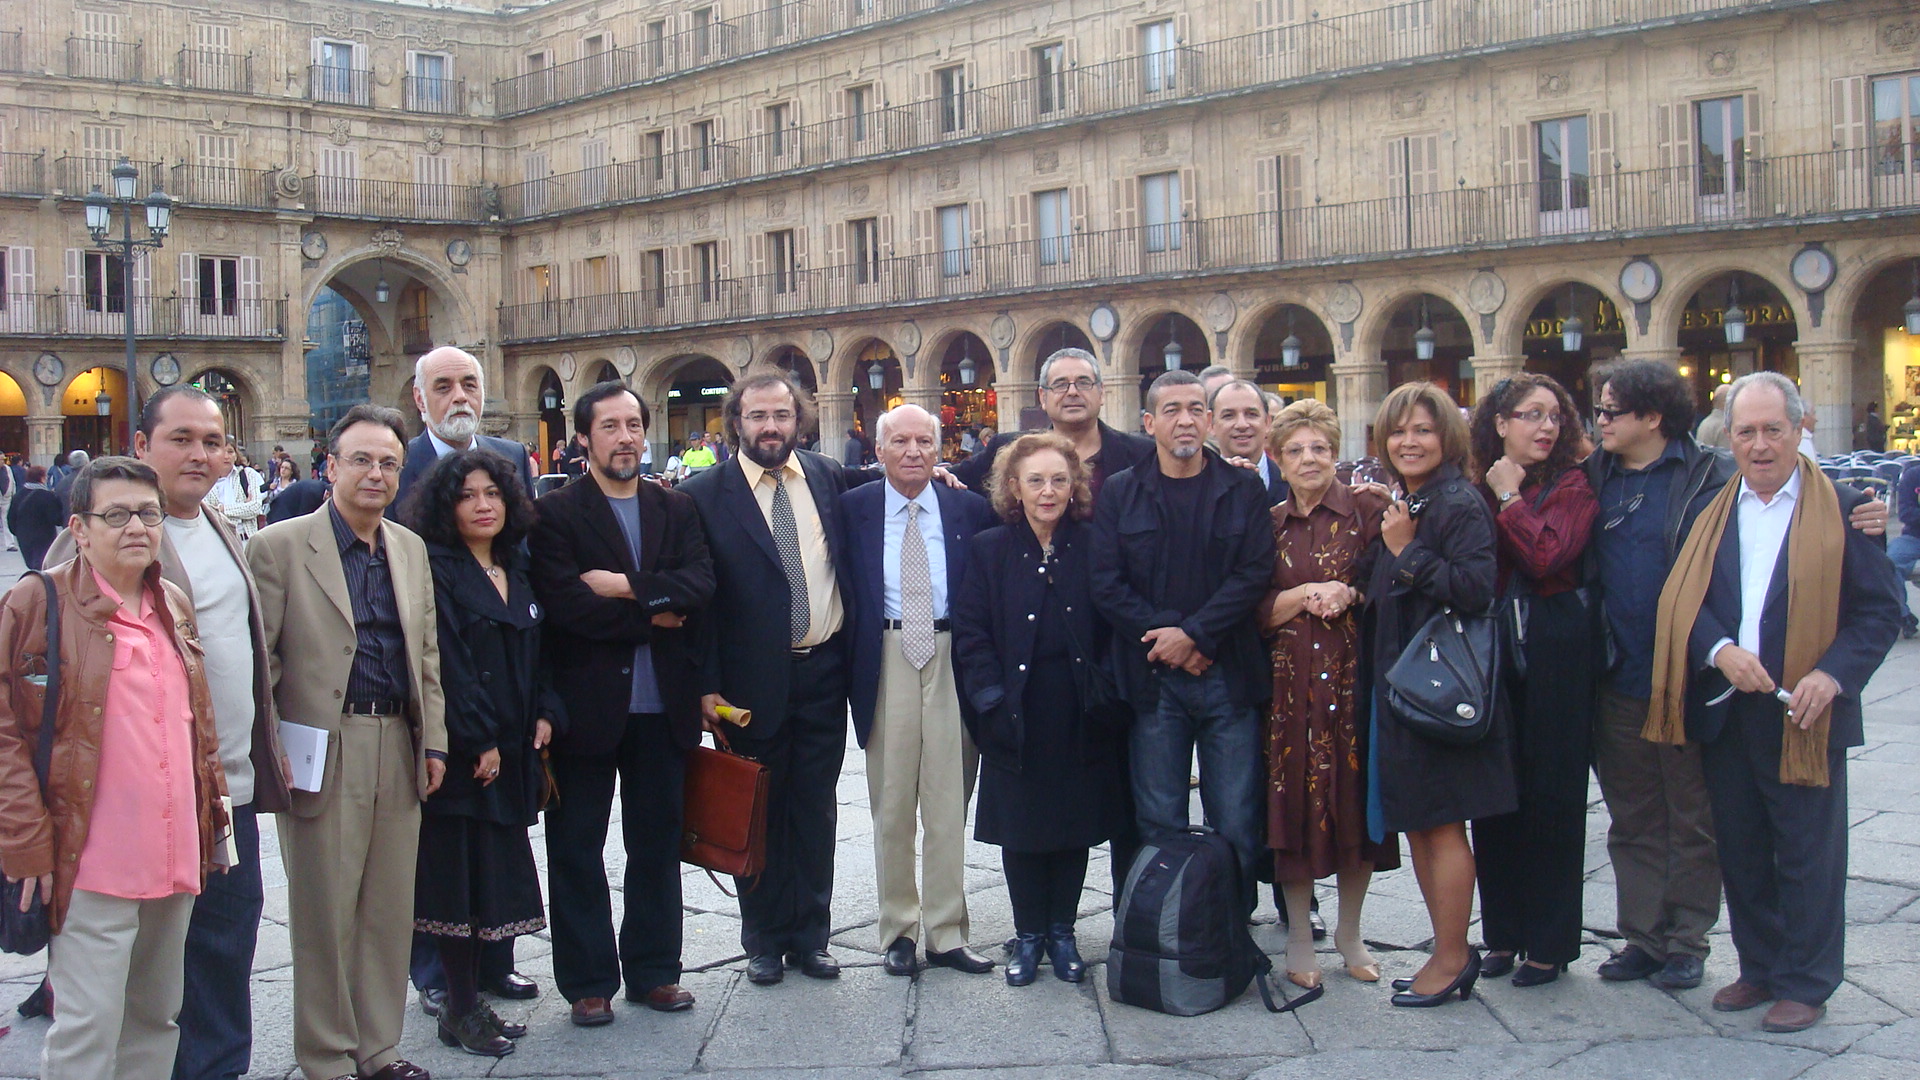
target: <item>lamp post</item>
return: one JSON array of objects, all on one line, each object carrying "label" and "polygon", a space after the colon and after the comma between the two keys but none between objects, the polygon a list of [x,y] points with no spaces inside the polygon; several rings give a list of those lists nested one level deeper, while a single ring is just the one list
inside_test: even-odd
[{"label": "lamp post", "polygon": [[[96,186],[84,198],[86,228],[95,246],[121,258],[123,305],[125,314],[126,438],[124,452],[131,454],[139,409],[136,364],[136,328],[133,263],[142,248],[162,248],[169,229],[173,200],[157,187],[143,199],[136,197],[138,169],[123,157],[111,170],[113,191],[110,195]],[[144,206],[148,236],[136,239],[132,231],[135,206]],[[95,405],[104,412],[110,408],[110,397],[104,393],[104,385]],[[121,223],[120,238],[110,236],[116,210]]]}]

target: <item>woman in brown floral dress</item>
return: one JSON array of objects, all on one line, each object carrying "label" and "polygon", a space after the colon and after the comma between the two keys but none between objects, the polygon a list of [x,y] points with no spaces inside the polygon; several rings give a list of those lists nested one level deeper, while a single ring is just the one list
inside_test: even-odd
[{"label": "woman in brown floral dress", "polygon": [[1365,809],[1365,686],[1359,676],[1361,649],[1358,585],[1367,579],[1362,561],[1379,530],[1385,497],[1344,485],[1334,474],[1339,428],[1333,411],[1318,401],[1302,400],[1280,411],[1273,424],[1268,447],[1291,488],[1291,496],[1272,510],[1277,546],[1273,586],[1263,610],[1263,629],[1270,637],[1274,687],[1268,727],[1268,842],[1288,911],[1287,978],[1304,988],[1318,985],[1322,976],[1313,947],[1308,910],[1315,879],[1337,874],[1340,916],[1334,937],[1350,975],[1362,981],[1378,981],[1380,969],[1362,941],[1358,922],[1372,872],[1399,867],[1398,836],[1375,845],[1367,836]]}]

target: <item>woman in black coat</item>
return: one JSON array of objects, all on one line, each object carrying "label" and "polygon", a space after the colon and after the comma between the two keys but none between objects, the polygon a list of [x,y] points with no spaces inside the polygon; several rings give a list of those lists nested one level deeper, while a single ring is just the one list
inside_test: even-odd
[{"label": "woman in black coat", "polygon": [[1481,969],[1481,957],[1466,941],[1475,888],[1475,865],[1464,822],[1511,812],[1516,806],[1515,782],[1507,749],[1508,725],[1496,693],[1490,732],[1480,742],[1466,746],[1444,744],[1417,734],[1395,718],[1387,701],[1385,675],[1424,623],[1443,607],[1465,612],[1486,611],[1494,601],[1497,576],[1494,527],[1490,510],[1462,473],[1470,449],[1466,424],[1451,397],[1432,383],[1417,382],[1396,387],[1382,403],[1374,427],[1384,464],[1406,493],[1385,511],[1367,584],[1372,696],[1367,829],[1376,842],[1391,832],[1404,832],[1434,930],[1434,952],[1414,980],[1396,980],[1395,1006],[1424,1007],[1469,995]]},{"label": "woman in black coat", "polygon": [[1054,433],[1021,436],[996,460],[990,483],[994,508],[1008,524],[975,535],[966,577],[951,608],[954,655],[962,689],[978,712],[971,732],[982,757],[975,839],[1001,846],[1017,937],[1004,974],[1008,985],[1025,986],[1034,980],[1043,950],[1059,979],[1077,983],[1085,976],[1073,929],[1091,847],[1108,840],[1124,823],[1125,808],[1117,729],[1084,718],[1075,669],[1105,657],[1106,632],[1089,599],[1087,515],[1092,505],[1086,470],[1068,441]]},{"label": "woman in black coat", "polygon": [[424,804],[416,882],[416,931],[435,936],[447,975],[447,998],[438,1018],[440,1040],[475,1054],[502,1056],[512,1051],[525,1026],[502,1022],[478,996],[480,944],[536,932],[547,925],[527,830],[544,802],[545,771],[539,754],[563,719],[558,700],[547,685],[539,660],[539,626],[544,613],[534,597],[520,544],[531,525],[535,510],[521,486],[516,465],[489,451],[474,450],[442,456],[418,483],[407,507],[409,524],[426,540],[435,584],[441,681],[445,696],[449,750],[444,785]]}]

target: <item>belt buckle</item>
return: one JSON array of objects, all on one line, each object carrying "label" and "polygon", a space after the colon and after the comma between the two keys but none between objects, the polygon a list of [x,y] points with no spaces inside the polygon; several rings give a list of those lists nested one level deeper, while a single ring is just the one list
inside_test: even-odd
[{"label": "belt buckle", "polygon": [[790,657],[801,658],[808,657],[817,646],[812,646],[800,647],[790,647]]}]

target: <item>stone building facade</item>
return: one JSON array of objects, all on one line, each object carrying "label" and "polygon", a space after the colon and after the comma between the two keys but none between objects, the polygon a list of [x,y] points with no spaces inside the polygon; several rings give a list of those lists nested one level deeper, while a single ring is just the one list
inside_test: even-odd
[{"label": "stone building facade", "polygon": [[[899,399],[939,408],[952,425],[1014,426],[1033,403],[1038,359],[1063,344],[1089,345],[1103,360],[1110,423],[1134,427],[1141,385],[1165,367],[1222,363],[1290,396],[1322,396],[1342,414],[1346,455],[1364,453],[1372,409],[1393,382],[1432,377],[1466,403],[1506,373],[1545,370],[1578,387],[1593,360],[1624,353],[1675,363],[1700,392],[1756,367],[1793,374],[1818,406],[1822,449],[1845,450],[1866,404],[1878,401],[1906,433],[1920,392],[1920,339],[1898,331],[1920,259],[1920,18],[1897,0],[1365,0],[1034,4],[1012,0],[562,0],[530,7],[287,0],[270,5],[47,0],[0,30],[0,373],[0,447],[47,456],[100,435],[99,385],[119,410],[125,308],[137,316],[141,392],[180,378],[219,385],[250,442],[300,444],[308,435],[306,315],[324,286],[346,298],[367,326],[369,399],[405,403],[413,358],[428,343],[459,343],[485,358],[491,425],[544,449],[563,433],[565,403],[601,377],[625,378],[653,405],[657,447],[718,425],[718,397],[743,372],[781,365],[817,389],[825,445]],[[111,261],[89,252],[79,198],[122,155],[182,201],[166,246],[136,268],[130,305]]]}]

